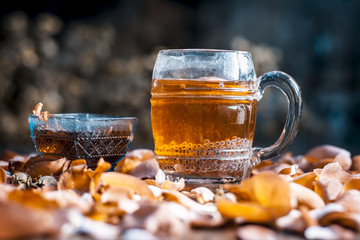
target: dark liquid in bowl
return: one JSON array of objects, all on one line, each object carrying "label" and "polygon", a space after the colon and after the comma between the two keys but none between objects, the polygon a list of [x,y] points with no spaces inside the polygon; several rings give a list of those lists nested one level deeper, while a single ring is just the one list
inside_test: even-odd
[{"label": "dark liquid in bowl", "polygon": [[131,135],[131,131],[107,131],[103,132],[99,131],[87,132],[81,132],[53,131],[45,129],[37,129],[33,131],[35,136],[33,139],[37,150],[43,157],[55,158],[64,157],[71,160],[78,159],[85,159],[90,168],[96,168],[98,159],[102,158],[113,165],[115,165],[118,160],[124,157],[133,138]]}]

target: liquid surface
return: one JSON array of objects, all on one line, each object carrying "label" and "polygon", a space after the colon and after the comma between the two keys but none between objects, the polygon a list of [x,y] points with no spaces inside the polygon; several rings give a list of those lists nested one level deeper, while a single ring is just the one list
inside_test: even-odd
[{"label": "liquid surface", "polygon": [[236,81],[224,81],[217,79],[211,79],[211,81],[187,80],[158,80],[153,80],[152,97],[151,102],[152,106],[151,111],[152,127],[156,153],[161,168],[166,171],[186,174],[215,176],[224,175],[239,175],[239,169],[243,168],[244,161],[248,161],[254,134],[257,100],[254,96],[254,92],[248,83]]}]

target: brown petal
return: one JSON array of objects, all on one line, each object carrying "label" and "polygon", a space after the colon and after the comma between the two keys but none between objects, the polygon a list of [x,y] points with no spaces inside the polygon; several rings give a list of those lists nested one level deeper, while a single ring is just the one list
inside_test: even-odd
[{"label": "brown petal", "polygon": [[22,172],[25,164],[27,163],[23,161],[16,161],[10,160],[12,161],[9,161],[8,169],[11,174],[12,175],[17,172]]},{"label": "brown petal", "polygon": [[25,158],[24,156],[12,151],[8,150],[4,151],[0,156],[0,160],[6,161],[8,162],[14,158],[17,157],[21,157]]},{"label": "brown petal", "polygon": [[6,171],[2,168],[0,166],[0,185],[2,183],[6,183],[7,179],[7,175]]},{"label": "brown petal", "polygon": [[353,157],[352,160],[352,165],[351,169],[355,171],[360,171],[360,155],[357,155]]},{"label": "brown petal", "polygon": [[356,217],[352,214],[343,212],[330,212],[322,217],[319,221],[320,225],[324,226],[328,226],[332,224],[337,224],[347,228],[353,229],[355,231],[359,231],[359,222]]},{"label": "brown petal", "polygon": [[0,167],[6,170],[8,170],[9,162],[1,160],[0,161]]},{"label": "brown petal", "polygon": [[77,160],[72,160],[69,167],[70,167],[70,168],[75,166],[82,165],[86,166],[86,164],[87,164],[85,159],[75,159]]},{"label": "brown petal", "polygon": [[253,240],[256,235],[257,240],[258,239],[267,240],[274,240],[278,239],[278,236],[275,231],[272,230],[268,228],[262,227],[264,226],[254,225],[247,225],[238,228],[236,234],[237,234],[237,238],[243,240]]},{"label": "brown petal", "polygon": [[69,189],[73,189],[81,193],[89,192],[90,190],[90,185],[92,178],[92,171],[87,169],[84,165],[78,165],[69,169],[62,174],[61,175],[58,182],[58,189],[61,190]]},{"label": "brown petal", "polygon": [[0,223],[0,239],[19,238],[28,238],[32,236],[35,237],[40,236],[46,234],[54,234],[60,231],[60,224],[62,224],[61,220],[57,217],[56,213],[45,208],[34,208],[28,207],[22,204],[10,202],[0,202],[0,210],[1,214]]},{"label": "brown petal", "polygon": [[69,164],[70,164],[70,160],[68,160],[65,158],[56,159],[46,158],[42,158],[38,156],[37,157],[33,157],[29,159],[24,166],[23,171],[27,173],[33,178],[35,178],[39,176],[49,175],[53,175],[55,176],[61,174],[63,171],[64,165]]}]

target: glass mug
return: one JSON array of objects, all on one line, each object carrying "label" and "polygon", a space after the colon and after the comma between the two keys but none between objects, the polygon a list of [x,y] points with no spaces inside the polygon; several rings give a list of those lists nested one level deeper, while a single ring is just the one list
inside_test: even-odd
[{"label": "glass mug", "polygon": [[[257,79],[250,53],[241,51],[229,50],[185,49],[161,50],[157,57],[153,72],[151,106],[151,118],[153,135],[158,164],[171,181],[182,176],[187,183],[201,184],[205,183],[212,184],[240,182],[244,178],[249,176],[254,166],[262,160],[273,158],[281,154],[291,144],[298,130],[301,114],[302,102],[300,89],[292,77],[282,72],[276,71],[266,73]],[[283,132],[275,144],[266,148],[252,148],[255,126],[257,102],[261,99],[264,90],[270,86],[278,88],[286,95],[288,102],[288,113]]]}]

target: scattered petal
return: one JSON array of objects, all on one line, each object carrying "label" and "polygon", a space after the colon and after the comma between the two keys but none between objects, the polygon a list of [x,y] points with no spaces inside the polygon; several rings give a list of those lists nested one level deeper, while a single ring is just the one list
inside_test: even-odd
[{"label": "scattered petal", "polygon": [[338,162],[333,162],[335,163],[330,163],[328,164],[324,167],[319,175],[319,179],[324,179],[328,178],[331,179],[335,180],[334,179],[338,180],[341,184],[345,184],[348,180],[352,179],[354,177],[352,175],[344,171],[341,166]]},{"label": "scattered petal", "polygon": [[292,207],[295,208],[300,205],[305,205],[309,207],[310,209],[314,209],[323,207],[325,204],[321,197],[313,191],[308,188],[303,186],[296,183],[290,183],[291,201],[293,205]]},{"label": "scattered petal", "polygon": [[162,184],[161,188],[163,189],[172,190],[180,191],[184,189],[185,187],[185,180],[182,178],[180,178],[177,182],[173,182],[168,180],[164,180],[166,181]]},{"label": "scattered petal", "polygon": [[28,160],[25,164],[23,168],[23,171],[27,173],[33,178],[35,178],[39,176],[50,175],[55,175],[55,176],[60,174],[69,166],[70,162],[71,161],[64,158],[56,159],[46,158],[42,158],[38,156],[37,157],[33,157]]},{"label": "scattered petal", "polygon": [[137,177],[141,179],[151,178],[155,178],[159,170],[159,165],[156,159],[154,158],[147,160],[142,162],[132,169],[129,173],[131,175]]},{"label": "scattered petal", "polygon": [[313,190],[314,186],[315,179],[317,176],[317,174],[313,172],[310,172],[297,176],[293,179],[293,182],[299,184],[312,190]]},{"label": "scattered petal", "polygon": [[260,206],[261,205],[251,202],[244,202],[234,203],[228,200],[219,200],[217,204],[218,211],[225,217],[230,218],[235,218],[240,217],[244,219],[245,221],[249,222],[260,223],[264,223],[269,221],[273,219],[273,217],[272,213],[265,208]]},{"label": "scattered petal", "polygon": [[350,169],[352,164],[352,160],[350,154],[351,153],[345,152],[343,151],[336,155],[334,159],[333,158],[333,162],[338,162],[345,171],[349,170]]},{"label": "scattered petal", "polygon": [[319,179],[316,183],[314,187],[314,191],[326,202],[329,202],[334,201],[340,196],[341,196],[344,191],[343,186],[337,179],[324,178],[326,179]]},{"label": "scattered petal", "polygon": [[7,175],[6,171],[2,168],[0,166],[0,185],[2,183],[6,183],[7,181],[8,176]]},{"label": "scattered petal", "polygon": [[347,153],[350,157],[350,152],[349,152],[346,150],[335,146],[329,145],[321,145],[323,146],[319,146],[312,149],[305,154],[305,157],[311,162],[316,162],[319,160],[327,158],[335,158],[335,156],[342,152]]},{"label": "scattered petal", "polygon": [[133,176],[121,173],[113,172],[106,172],[101,175],[101,180],[102,180],[104,184],[112,186],[120,186],[127,187],[131,188],[134,192],[150,199],[154,199],[154,196],[151,190],[149,189],[147,184],[139,179]]},{"label": "scattered petal", "polygon": [[202,204],[213,201],[215,197],[215,195],[212,191],[205,187],[198,187],[193,189],[189,192],[197,194],[196,195],[196,198],[198,202]]},{"label": "scattered petal", "polygon": [[345,211],[349,213],[360,213],[360,207],[359,209],[360,203],[360,191],[352,189],[345,192],[340,198],[336,200],[336,204],[337,203],[343,206]]},{"label": "scattered petal", "polygon": [[345,229],[338,226],[333,225],[333,226],[326,227],[316,226],[312,226],[306,229],[304,233],[305,238],[308,239],[322,239],[327,240],[350,239],[354,239],[355,235],[351,232],[350,231]]},{"label": "scattered petal", "polygon": [[352,165],[351,169],[355,171],[360,171],[360,155],[357,155],[353,157],[352,160]]},{"label": "scattered petal", "polygon": [[303,233],[307,226],[307,225],[304,219],[303,218],[302,214],[299,210],[295,209],[292,209],[289,213],[288,215],[281,217],[276,220],[276,226],[281,230],[286,231],[290,231],[294,232]]},{"label": "scattered petal", "polygon": [[237,230],[237,238],[243,240],[250,240],[254,239],[254,236],[256,236],[256,238],[264,240],[274,240],[278,239],[276,232],[268,228],[262,227],[264,226],[254,225],[248,225],[240,227]]}]

